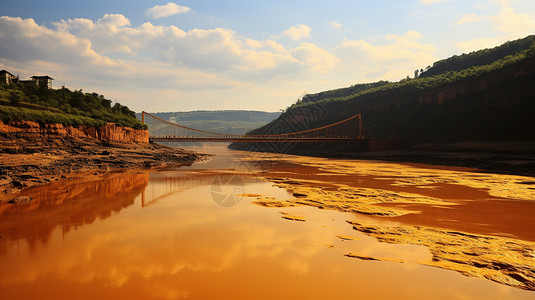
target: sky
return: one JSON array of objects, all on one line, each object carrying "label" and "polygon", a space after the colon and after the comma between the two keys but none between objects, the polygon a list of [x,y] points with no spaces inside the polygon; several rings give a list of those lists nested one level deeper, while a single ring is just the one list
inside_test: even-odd
[{"label": "sky", "polygon": [[278,111],[294,103],[304,94],[380,80],[397,81],[434,62],[451,56],[494,46],[535,33],[535,2],[531,0],[353,0],[308,1],[274,0],[269,1],[239,0],[220,1],[210,0],[153,1],[100,0],[84,1],[60,0],[36,1],[19,0],[2,3],[0,11],[0,67],[24,79],[34,75],[48,75],[54,78],[53,86],[99,93],[134,110],[151,112],[232,109]]}]

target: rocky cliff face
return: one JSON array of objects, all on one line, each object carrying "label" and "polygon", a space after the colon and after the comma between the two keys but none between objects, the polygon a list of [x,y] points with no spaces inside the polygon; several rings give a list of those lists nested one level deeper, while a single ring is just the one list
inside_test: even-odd
[{"label": "rocky cliff face", "polygon": [[122,142],[129,143],[133,142],[140,143],[149,143],[149,134],[148,130],[138,130],[127,127],[120,127],[114,124],[109,123],[101,127],[92,127],[83,125],[75,126],[64,126],[61,124],[40,124],[36,122],[28,121],[16,121],[5,124],[0,121],[0,133],[28,133],[48,135],[66,135],[81,138],[91,138],[113,142]]}]

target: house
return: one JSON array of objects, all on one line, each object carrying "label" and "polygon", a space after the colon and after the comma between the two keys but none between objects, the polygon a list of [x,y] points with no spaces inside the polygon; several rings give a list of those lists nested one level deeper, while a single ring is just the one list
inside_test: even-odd
[{"label": "house", "polygon": [[32,76],[30,80],[21,80],[20,81],[19,76],[16,76],[9,72],[5,70],[1,70],[0,73],[0,84],[11,84],[16,83],[29,84],[33,84],[50,89],[52,88],[52,80],[55,80],[54,79],[46,75],[42,76]]},{"label": "house", "polygon": [[5,84],[10,84],[18,81],[18,77],[5,70],[1,70],[0,73],[0,83]]},{"label": "house", "polygon": [[39,86],[41,86],[46,87],[50,89],[52,88],[52,80],[54,80],[54,79],[50,77],[45,75],[46,76],[33,76],[31,77],[34,82]]}]

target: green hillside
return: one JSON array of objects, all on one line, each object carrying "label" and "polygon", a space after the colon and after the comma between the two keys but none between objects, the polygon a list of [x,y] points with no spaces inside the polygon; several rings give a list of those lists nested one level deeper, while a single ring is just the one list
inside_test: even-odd
[{"label": "green hillside", "polygon": [[[379,82],[351,87],[309,95],[287,108],[285,113],[269,124],[250,132],[256,134],[291,132],[296,128],[309,129],[329,124],[360,113],[367,128],[366,136],[377,138],[424,138],[469,140],[473,139],[494,140],[499,139],[532,140],[535,136],[535,123],[533,118],[535,111],[535,48],[534,35],[491,49],[487,49],[443,60],[437,63],[420,77],[412,79],[404,79],[398,82]],[[313,110],[322,111],[321,117],[307,118],[306,113]],[[431,76],[431,70],[437,74]]]},{"label": "green hillside", "polygon": [[4,122],[24,120],[40,122],[41,123],[60,123],[64,125],[80,125],[101,126],[109,122],[119,125],[139,129],[146,128],[143,124],[136,119],[135,113],[126,106],[117,103],[112,106],[112,101],[96,93],[84,93],[80,90],[72,91],[66,88],[56,89],[50,89],[32,84],[16,83],[8,84],[0,84],[0,119]]},{"label": "green hillside", "polygon": [[514,56],[522,51],[530,48],[535,43],[535,35],[530,35],[530,36],[517,40],[504,43],[504,44],[494,48],[476,51],[466,54],[456,55],[446,59],[435,62],[432,67],[420,74],[420,77],[428,77],[438,75],[450,71],[458,71],[473,67],[482,66],[491,64],[496,61],[506,58],[508,56]]},{"label": "green hillside", "polygon": [[[382,81],[366,84],[358,84],[351,87],[322,92],[315,94],[305,95],[302,99],[287,109],[305,106],[311,102],[321,103],[352,100],[363,95],[377,92],[411,90],[421,91],[438,88],[445,85],[471,78],[475,78],[482,75],[520,62],[531,57],[535,57],[535,36],[529,36],[523,39],[508,42],[503,45],[493,48],[456,56],[436,62],[431,68],[420,77],[412,79],[404,79],[397,82]],[[488,64],[478,64],[484,60],[479,58],[484,58],[485,61],[490,60]],[[470,63],[473,65],[461,67]],[[436,73],[436,75],[430,76],[431,73]],[[495,60],[491,59],[494,56]]]}]

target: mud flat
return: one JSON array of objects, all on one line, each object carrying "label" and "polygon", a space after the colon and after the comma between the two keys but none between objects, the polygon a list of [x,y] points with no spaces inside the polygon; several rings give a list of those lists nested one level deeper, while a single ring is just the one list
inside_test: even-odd
[{"label": "mud flat", "polygon": [[0,201],[25,202],[32,201],[29,199],[16,197],[20,191],[26,188],[68,178],[85,176],[89,174],[101,173],[116,170],[143,168],[172,167],[176,166],[189,165],[196,161],[206,159],[206,155],[156,144],[142,143],[125,143],[104,141],[90,138],[82,138],[65,135],[45,135],[37,134],[5,133],[0,136]]},{"label": "mud flat", "polygon": [[[385,162],[295,157],[291,157],[284,163],[274,163],[270,171],[262,174],[261,178],[289,191],[295,198],[282,201],[275,198],[257,197],[254,203],[266,207],[273,207],[280,211],[286,207],[309,206],[325,209],[367,215],[364,221],[346,220],[354,229],[385,243],[418,245],[427,247],[431,254],[431,260],[414,261],[421,264],[456,271],[466,276],[483,278],[506,285],[535,292],[535,201],[535,182],[534,177],[483,173],[472,170],[456,168],[434,168]],[[389,261],[389,258],[371,257],[357,253],[346,253],[347,257],[365,260],[376,260]],[[263,160],[270,161],[267,155]]]},{"label": "mud flat", "polygon": [[[483,172],[520,175],[535,176],[535,141],[513,141],[509,142],[489,141],[439,142],[412,140],[377,140],[376,146],[371,139],[367,148],[358,143],[292,143],[277,145],[246,143],[233,143],[228,147],[232,149],[251,151],[279,152],[297,155],[343,159],[379,160],[396,162],[430,164],[441,166],[453,166],[479,169]],[[381,141],[385,145],[380,145]]]}]

